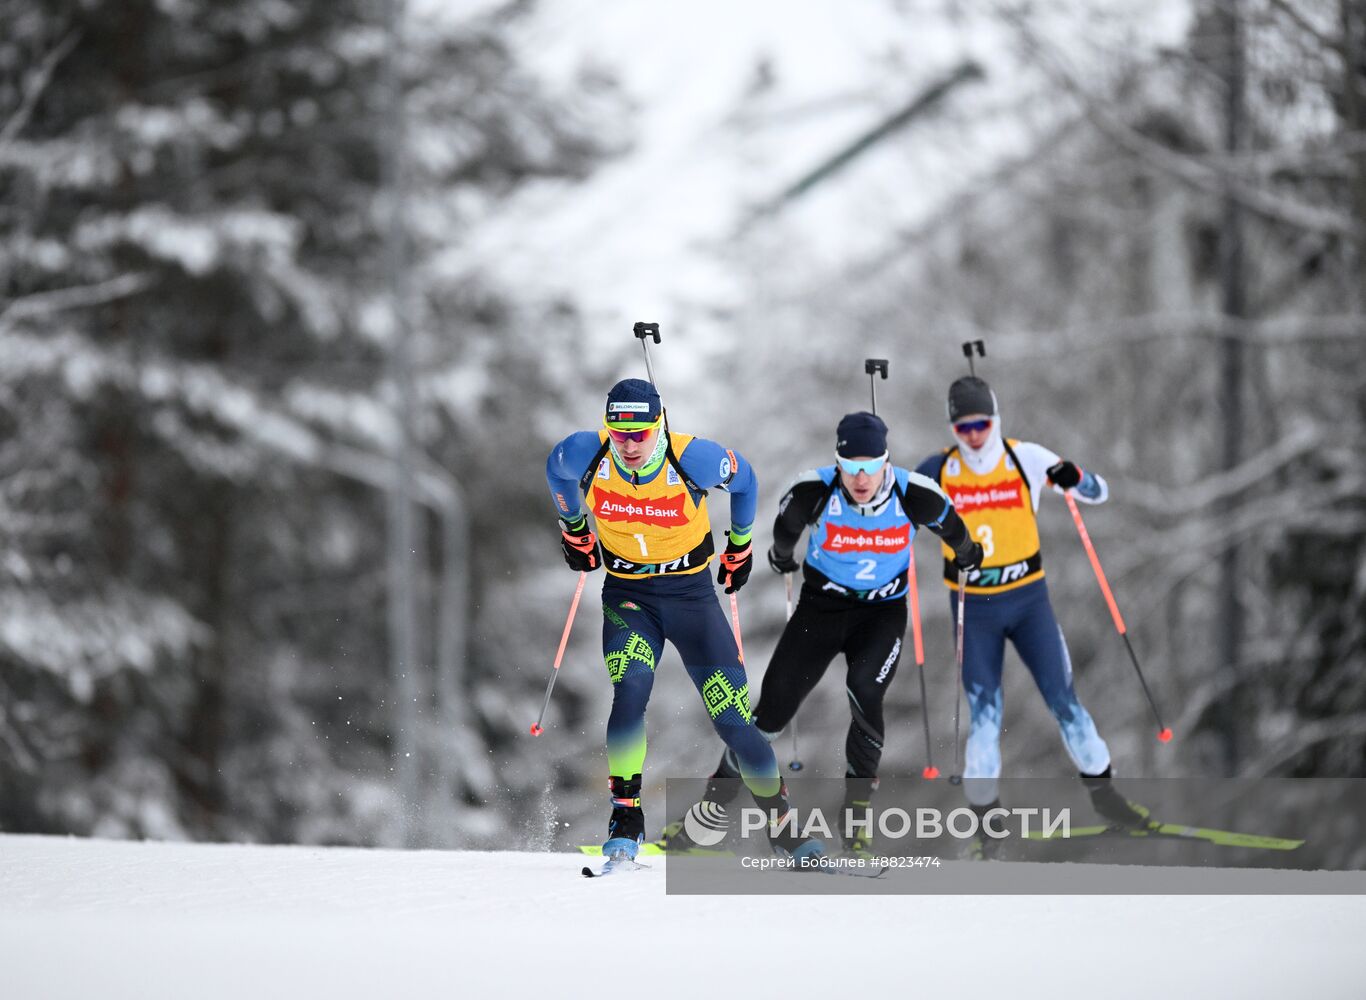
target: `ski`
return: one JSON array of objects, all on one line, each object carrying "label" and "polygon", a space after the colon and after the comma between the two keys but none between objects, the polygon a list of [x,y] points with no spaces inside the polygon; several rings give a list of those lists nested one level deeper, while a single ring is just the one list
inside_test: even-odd
[{"label": "ski", "polygon": [[[639,846],[638,855],[643,856],[661,856],[667,853],[658,844],[650,843],[644,843]],[[579,845],[578,849],[583,855],[596,856],[602,856],[602,845]]]},{"label": "ski", "polygon": [[1094,836],[1126,837],[1131,838],[1153,836],[1200,840],[1221,846],[1240,847],[1270,850],[1293,850],[1303,845],[1304,840],[1264,836],[1210,828],[1203,828],[1163,822],[1155,822],[1144,828],[1132,829],[1103,825],[1072,828],[1067,834],[1057,833],[1046,835],[1041,831],[1031,831],[1026,838],[1032,840],[1060,840]]},{"label": "ski", "polygon": [[[715,856],[720,857],[733,856],[733,852],[726,850],[702,848],[683,848],[669,849],[665,845],[655,842],[647,842],[640,845],[638,855],[643,856]],[[602,845],[578,845],[578,850],[583,854],[590,856],[602,856]]]},{"label": "ski", "polygon": [[639,863],[622,853],[614,853],[603,866],[601,870],[595,872],[591,867],[585,865],[581,870],[581,874],[587,878],[593,878],[644,870],[649,870],[650,866]]}]

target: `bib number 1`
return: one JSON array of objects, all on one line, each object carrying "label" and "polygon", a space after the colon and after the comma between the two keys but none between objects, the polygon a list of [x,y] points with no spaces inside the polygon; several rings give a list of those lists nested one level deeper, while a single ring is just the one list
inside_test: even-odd
[{"label": "bib number 1", "polygon": [[632,535],[638,542],[642,556],[648,557],[649,554],[647,550],[646,541],[644,535],[639,533]]}]

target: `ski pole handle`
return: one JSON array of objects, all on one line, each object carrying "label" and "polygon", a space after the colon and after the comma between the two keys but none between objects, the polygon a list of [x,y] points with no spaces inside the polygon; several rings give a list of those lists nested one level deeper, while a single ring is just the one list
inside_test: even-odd
[{"label": "ski pole handle", "polygon": [[581,572],[554,661],[552,673],[548,682],[542,706],[536,722],[530,728],[531,735],[538,736],[544,732],[542,724],[559,671],[587,577],[587,572]]}]

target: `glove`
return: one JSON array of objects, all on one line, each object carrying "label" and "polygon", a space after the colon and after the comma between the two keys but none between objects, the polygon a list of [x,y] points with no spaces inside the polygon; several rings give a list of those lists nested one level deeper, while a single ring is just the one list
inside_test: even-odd
[{"label": "glove", "polygon": [[978,542],[969,540],[964,547],[956,551],[954,561],[956,566],[963,570],[971,571],[980,567],[984,557],[984,551],[982,545]]},{"label": "glove", "polygon": [[793,558],[791,552],[787,555],[780,555],[775,545],[768,550],[767,557],[770,566],[776,574],[789,574],[797,572],[800,568],[798,563]]},{"label": "glove", "polygon": [[598,568],[602,562],[601,548],[593,531],[589,528],[586,516],[581,514],[572,522],[560,521],[562,532],[562,547],[565,560],[571,569],[582,572],[589,572]]},{"label": "glove", "polygon": [[752,567],[752,542],[745,542],[742,546],[730,540],[720,559],[717,582],[725,587],[725,593],[729,594],[738,591],[748,580]]},{"label": "glove", "polygon": [[1082,470],[1072,462],[1066,460],[1062,460],[1046,470],[1046,475],[1051,483],[1060,487],[1065,490],[1076,487],[1081,481],[1083,474]]}]

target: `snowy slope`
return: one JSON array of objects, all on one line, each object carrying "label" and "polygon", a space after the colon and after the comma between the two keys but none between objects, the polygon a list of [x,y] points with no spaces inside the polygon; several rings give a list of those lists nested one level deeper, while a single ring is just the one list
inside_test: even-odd
[{"label": "snowy slope", "polygon": [[1366,901],[1355,897],[665,897],[662,858],[652,872],[604,881],[582,880],[577,856],[133,843],[0,835],[0,996],[7,1000],[213,998],[557,997],[806,997],[820,995],[951,997],[1282,997],[1311,983],[1319,1000],[1362,996],[1366,962],[1358,948]]}]

